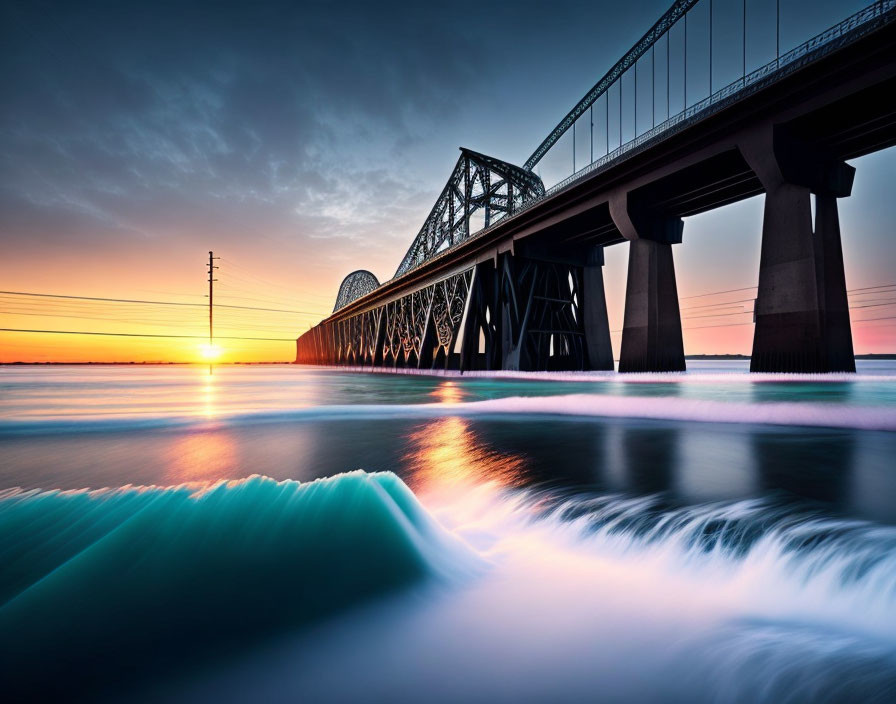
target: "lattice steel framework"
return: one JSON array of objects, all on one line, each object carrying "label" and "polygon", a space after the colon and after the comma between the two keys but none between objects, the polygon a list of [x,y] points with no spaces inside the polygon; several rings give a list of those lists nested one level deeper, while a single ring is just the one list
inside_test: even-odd
[{"label": "lattice steel framework", "polygon": [[428,369],[437,368],[462,369],[580,370],[589,368],[582,317],[582,266],[541,261],[504,254],[496,263],[490,260],[385,303],[349,317],[320,324],[297,340],[297,361],[304,363]]},{"label": "lattice steel framework", "polygon": [[333,311],[335,312],[352,302],[373,291],[380,285],[375,275],[366,270],[358,270],[351,273],[343,279],[339,289],[336,302]]},{"label": "lattice steel framework", "polygon": [[469,299],[473,273],[471,268],[379,306],[340,320],[320,324],[304,335],[298,340],[297,359],[305,363],[426,368],[457,366],[461,322]]},{"label": "lattice steel framework", "polygon": [[404,257],[396,273],[396,278],[448,248],[465,240],[471,235],[469,218],[478,211],[484,211],[484,228],[519,209],[523,204],[543,195],[545,190],[540,178],[530,171],[508,163],[461,147],[461,155],[447,183],[418,234]]},{"label": "lattice steel framework", "polygon": [[583,291],[581,266],[537,260],[503,254],[497,264],[485,262],[477,266],[473,290],[467,316],[461,369],[512,370],[540,371],[549,370],[581,370],[589,368],[582,317]]}]

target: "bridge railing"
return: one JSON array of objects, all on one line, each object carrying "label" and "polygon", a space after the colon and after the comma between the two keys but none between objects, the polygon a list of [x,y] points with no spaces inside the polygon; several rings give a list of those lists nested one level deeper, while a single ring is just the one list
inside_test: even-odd
[{"label": "bridge railing", "polygon": [[845,21],[863,22],[889,3],[879,1],[862,8],[862,0],[843,0],[838,9],[816,6],[809,12],[793,0],[776,0],[770,5],[764,0],[677,0],[641,39],[577,103],[538,146],[523,167],[535,170],[548,188],[596,160],[617,153],[632,141],[673,117],[701,105],[719,92],[716,86],[735,87],[758,72],[772,72],[813,41],[824,43],[831,38],[824,35],[836,30],[843,21],[820,33],[831,22],[842,19],[846,4],[857,6],[858,11]]},{"label": "bridge railing", "polygon": [[[621,158],[661,137],[667,137],[689,125],[704,118],[786,76],[802,66],[831,52],[896,18],[896,0],[879,0],[765,65],[734,81],[707,97],[699,101],[620,146],[548,188],[542,198],[549,197],[582,178],[615,163]],[[533,205],[538,201],[534,201],[527,206]]]}]

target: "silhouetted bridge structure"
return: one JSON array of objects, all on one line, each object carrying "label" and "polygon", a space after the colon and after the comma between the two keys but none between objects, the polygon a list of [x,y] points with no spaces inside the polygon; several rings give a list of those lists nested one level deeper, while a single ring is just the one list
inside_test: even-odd
[{"label": "silhouetted bridge structure", "polygon": [[[751,370],[778,372],[851,371],[855,369],[836,200],[850,195],[855,170],[846,161],[896,144],[896,0],[874,3],[783,53],[780,49],[780,17],[752,19],[751,0],[683,0],[676,3],[559,123],[521,167],[464,148],[449,180],[393,278],[381,285],[369,271],[354,272],[343,281],[333,314],[297,339],[297,363],[451,369],[577,370],[614,368],[602,274],[604,247],[628,242],[629,260],[619,371],[670,371],[686,369],[672,248],[683,240],[683,218],[765,193]],[[774,28],[772,59],[752,70],[747,66],[757,28]],[[534,169],[555,156],[570,161],[569,176],[547,189]]]}]

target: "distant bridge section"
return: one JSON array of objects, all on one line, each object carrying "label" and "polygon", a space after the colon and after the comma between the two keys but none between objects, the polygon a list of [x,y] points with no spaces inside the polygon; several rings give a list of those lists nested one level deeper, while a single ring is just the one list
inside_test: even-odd
[{"label": "distant bridge section", "polygon": [[[850,195],[855,171],[846,161],[896,144],[896,0],[881,0],[827,26],[817,26],[803,42],[781,51],[781,15],[752,0],[679,0],[552,130],[521,167],[464,149],[446,185],[391,281],[378,285],[370,272],[356,272],[344,280],[333,315],[297,339],[297,363],[463,369],[614,369],[602,276],[603,248],[626,242],[630,251],[619,372],[684,370],[685,363],[672,248],[684,240],[683,218],[761,194],[766,194],[751,370],[801,373],[855,370],[836,200]],[[750,37],[766,38],[757,50]],[[800,17],[818,23],[819,13]]]},{"label": "distant bridge section", "polygon": [[357,270],[345,277],[340,286],[337,296],[333,311],[334,313],[351,303],[374,291],[380,285],[378,280],[375,275],[366,270]]}]

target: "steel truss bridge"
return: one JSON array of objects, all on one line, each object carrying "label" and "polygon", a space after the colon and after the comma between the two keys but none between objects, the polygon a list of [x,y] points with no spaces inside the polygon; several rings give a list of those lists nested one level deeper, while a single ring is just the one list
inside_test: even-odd
[{"label": "steel truss bridge", "polygon": [[[765,205],[751,370],[779,372],[855,371],[836,199],[850,196],[855,169],[844,162],[896,144],[896,0],[876,1],[782,53],[779,9],[773,17],[756,17],[751,0],[681,0],[675,3],[567,114],[520,167],[464,148],[451,175],[391,280],[381,284],[369,271],[356,271],[342,281],[333,314],[297,339],[297,363],[437,369],[585,370],[614,368],[602,274],[604,247],[628,242],[629,260],[619,371],[676,371],[685,367],[672,247],[683,242],[683,218],[764,193]],[[774,55],[757,67],[750,37],[763,28],[774,32]],[[552,166],[556,182],[546,189],[541,176]],[[742,58],[732,77],[732,48]],[[810,197],[815,196],[814,224]]]}]

